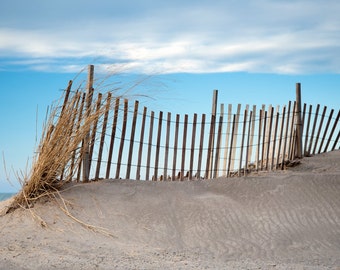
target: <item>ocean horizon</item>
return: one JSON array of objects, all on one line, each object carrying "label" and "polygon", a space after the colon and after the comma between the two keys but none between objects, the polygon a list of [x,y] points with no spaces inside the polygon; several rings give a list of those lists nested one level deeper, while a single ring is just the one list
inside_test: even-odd
[{"label": "ocean horizon", "polygon": [[3,201],[13,196],[15,193],[0,193],[0,201]]}]

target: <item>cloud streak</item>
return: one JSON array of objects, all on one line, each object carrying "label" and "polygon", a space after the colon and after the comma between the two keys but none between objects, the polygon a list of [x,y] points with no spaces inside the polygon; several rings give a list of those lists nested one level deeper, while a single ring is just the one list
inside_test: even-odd
[{"label": "cloud streak", "polygon": [[[336,1],[328,1],[326,6],[323,1],[255,1],[246,1],[241,3],[229,1],[217,1],[213,4],[209,1],[194,1],[163,3],[154,4],[150,1],[131,1],[117,4],[110,1],[96,2],[96,7],[86,3],[73,15],[65,2],[61,1],[47,7],[45,1],[41,1],[32,14],[23,11],[24,7],[15,8],[13,1],[6,0],[4,12],[12,7],[15,11],[12,15],[8,11],[0,20],[0,53],[1,61],[0,68],[4,70],[20,65],[29,69],[66,72],[79,67],[88,62],[125,68],[130,72],[145,73],[176,73],[180,72],[199,73],[243,71],[266,73],[340,73],[339,41],[340,37],[340,4]],[[56,8],[55,13],[51,12],[50,8]],[[13,20],[18,16],[21,20]]]}]

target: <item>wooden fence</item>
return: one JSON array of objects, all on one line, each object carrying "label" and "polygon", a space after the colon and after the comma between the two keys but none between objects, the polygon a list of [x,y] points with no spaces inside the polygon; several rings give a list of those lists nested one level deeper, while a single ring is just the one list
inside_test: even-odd
[{"label": "wooden fence", "polygon": [[274,170],[282,169],[297,157],[308,156],[338,149],[340,132],[339,123],[340,110],[329,109],[325,106],[320,115],[320,105],[314,106],[300,103],[300,84],[297,84],[297,99],[281,107],[265,106],[259,107],[246,105],[243,109],[240,103],[236,107],[230,104],[226,107],[222,104],[217,108],[217,90],[214,90],[212,114],[204,114],[183,115],[160,111],[155,112],[146,107],[140,108],[139,101],[131,101],[127,99],[113,98],[111,93],[101,94],[93,97],[94,93],[90,75],[87,94],[82,97],[83,102],[79,102],[79,114],[85,113],[87,107],[94,103],[96,109],[105,108],[105,113],[94,124],[90,133],[85,138],[80,151],[83,155],[83,161],[78,167],[77,181],[89,181],[87,179],[116,178],[143,180],[162,180],[209,179],[223,176],[228,177],[246,175],[252,171]]}]

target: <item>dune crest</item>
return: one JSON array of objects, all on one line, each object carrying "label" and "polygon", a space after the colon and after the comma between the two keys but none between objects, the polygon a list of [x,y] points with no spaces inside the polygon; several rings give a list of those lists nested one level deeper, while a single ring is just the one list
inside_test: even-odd
[{"label": "dune crest", "polygon": [[[42,229],[39,223],[28,210],[19,209],[0,218],[1,235],[0,268],[13,269],[46,269],[46,267],[61,269],[260,269],[340,269],[340,150],[302,159],[301,165],[288,170],[238,178],[175,182],[161,182],[122,180],[105,180],[97,182],[67,186],[61,193],[67,208],[71,214],[83,222],[110,232],[111,236],[90,230],[67,216],[60,207],[64,202],[59,199],[36,204],[31,210],[46,222],[46,227]],[[0,206],[7,205],[3,201]]]}]

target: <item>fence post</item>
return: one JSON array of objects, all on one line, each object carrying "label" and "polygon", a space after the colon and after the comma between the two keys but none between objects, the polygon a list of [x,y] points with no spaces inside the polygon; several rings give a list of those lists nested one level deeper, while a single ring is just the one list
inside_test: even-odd
[{"label": "fence post", "polygon": [[296,157],[298,158],[302,158],[302,135],[303,135],[301,115],[301,85],[300,83],[296,83],[296,119],[295,126],[296,124]]},{"label": "fence post", "polygon": [[205,179],[210,179],[212,176],[213,158],[214,144],[215,132],[216,118],[217,106],[218,94],[218,90],[214,90],[213,94],[212,107],[212,113],[211,117],[210,130],[208,148],[207,158],[206,169]]},{"label": "fence post", "polygon": [[[84,140],[83,151],[83,182],[88,182],[89,180],[90,168],[90,144],[89,146],[90,140],[90,130],[85,136]],[[89,65],[88,68],[88,79],[87,83],[86,104],[86,117],[89,117],[90,113],[93,94],[94,89],[93,88],[94,67],[93,65]]]}]

